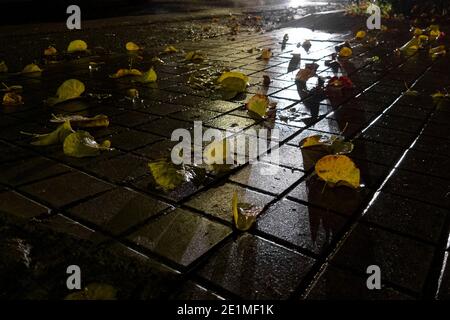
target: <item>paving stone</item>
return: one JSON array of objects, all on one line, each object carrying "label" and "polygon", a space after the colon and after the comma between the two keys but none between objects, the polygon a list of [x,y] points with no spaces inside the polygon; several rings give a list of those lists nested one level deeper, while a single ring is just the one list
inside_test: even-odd
[{"label": "paving stone", "polygon": [[158,117],[150,115],[145,113],[134,111],[128,111],[112,117],[111,118],[111,122],[122,126],[128,127],[132,127],[144,124],[145,123],[158,119]]},{"label": "paving stone", "polygon": [[188,281],[182,285],[180,290],[179,290],[169,298],[171,299],[178,300],[187,300],[191,301],[202,300],[222,300],[224,299],[215,293],[204,288],[192,281]]},{"label": "paving stone", "polygon": [[71,171],[69,167],[41,157],[33,157],[2,164],[2,174],[0,177],[0,182],[10,186],[17,186],[52,176]]},{"label": "paving stone", "polygon": [[21,190],[56,207],[60,207],[107,190],[112,188],[112,185],[101,181],[95,178],[80,172],[73,172],[27,185],[19,188]]},{"label": "paving stone", "polygon": [[133,226],[142,222],[169,207],[169,205],[152,198],[124,188],[118,188],[98,196],[69,209],[70,214],[92,223],[101,228],[116,235],[121,233]]},{"label": "paving stone", "polygon": [[366,140],[362,139],[355,139],[353,142],[354,148],[350,155],[353,158],[367,160],[374,163],[378,163],[386,166],[391,167],[395,165],[405,151],[403,148]]},{"label": "paving stone", "polygon": [[354,214],[359,208],[364,207],[371,194],[371,191],[366,188],[361,188],[357,190],[346,187],[336,187],[334,188],[326,187],[324,182],[314,177],[312,177],[301,183],[288,194],[288,198],[295,200],[300,200],[306,203],[320,207],[326,210],[329,210],[344,214],[349,216]]},{"label": "paving stone", "polygon": [[408,148],[414,139],[414,135],[411,133],[385,128],[375,126],[371,126],[370,128],[363,133],[361,137],[365,139],[373,141],[387,144],[404,148]]},{"label": "paving stone", "polygon": [[334,119],[329,119],[325,118],[309,127],[308,129],[311,129],[328,133],[336,135],[342,135],[346,137],[354,136],[356,133],[362,129],[362,125],[346,122],[339,122]]},{"label": "paving stone", "polygon": [[245,234],[237,240],[228,243],[213,256],[207,262],[198,272],[200,276],[220,286],[245,299],[285,299],[289,297],[304,278],[311,267],[314,261],[313,259],[286,249],[249,234]]},{"label": "paving stone", "polygon": [[273,151],[271,154],[264,156],[260,158],[262,162],[272,163],[272,164],[284,166],[290,168],[294,170],[300,170],[306,172],[313,168],[315,164],[319,159],[325,155],[323,152],[321,152],[309,149],[300,149],[299,147],[287,145],[283,145],[277,151]]},{"label": "paving stone", "polygon": [[381,290],[369,290],[366,285],[367,277],[356,275],[350,272],[344,271],[332,266],[327,266],[324,272],[322,272],[305,298],[309,300],[409,300],[414,298],[399,292],[383,284]]},{"label": "paving stone", "polygon": [[186,267],[210,250],[231,233],[231,228],[216,222],[211,221],[194,213],[181,209],[177,209],[153,220],[130,236],[129,239],[137,244],[171,260],[178,264]]},{"label": "paving stone", "polygon": [[69,236],[76,240],[81,240],[89,242],[95,245],[107,240],[107,237],[69,218],[61,214],[57,214],[57,215],[50,217],[47,219],[36,222],[39,227],[44,226],[50,230],[57,233],[63,233],[64,235]]},{"label": "paving stone", "polygon": [[366,226],[360,224],[355,228],[339,250],[332,259],[331,263],[350,268],[361,274],[365,274],[368,266],[373,265],[379,266],[381,271],[383,281],[393,283],[402,287],[419,293],[422,291],[434,254],[434,247],[426,244],[375,228]]},{"label": "paving stone", "polygon": [[426,136],[430,136],[439,138],[444,139],[450,139],[450,131],[449,127],[450,127],[448,124],[442,124],[432,123],[425,128],[422,134]]},{"label": "paving stone", "polygon": [[189,129],[193,127],[193,122],[187,122],[174,119],[164,118],[159,119],[144,125],[139,126],[136,128],[145,131],[162,136],[169,138],[171,137],[173,131],[180,128]]},{"label": "paving stone", "polygon": [[307,250],[316,254],[321,254],[338,235],[345,223],[345,219],[329,211],[314,207],[310,207],[288,200],[281,200],[270,206],[257,221],[257,225],[256,229],[277,238]]},{"label": "paving stone", "polygon": [[393,116],[399,116],[406,117],[419,120],[425,120],[427,117],[431,112],[431,110],[426,108],[416,107],[412,108],[411,106],[399,104],[400,103],[397,103],[385,113],[388,115]]},{"label": "paving stone", "polygon": [[448,156],[449,153],[450,155],[450,141],[446,139],[442,139],[434,137],[422,135],[421,134],[412,149],[421,151],[429,153],[442,154],[440,155]]},{"label": "paving stone", "polygon": [[164,158],[169,158],[171,154],[172,148],[180,142],[178,141],[173,141],[165,139],[166,140],[161,140],[141,148],[134,150],[134,153],[145,157],[154,160]]},{"label": "paving stone", "polygon": [[130,151],[144,146],[162,139],[162,137],[144,132],[131,129],[126,129],[114,135],[111,138],[113,146],[126,151]]},{"label": "paving stone", "polygon": [[97,175],[116,183],[132,181],[148,173],[148,169],[147,165],[148,161],[146,159],[135,156],[129,154],[125,154],[125,155],[92,163],[86,166],[86,170],[93,172]]},{"label": "paving stone", "polygon": [[440,283],[437,295],[437,299],[440,300],[449,300],[450,296],[450,266],[448,262],[448,257],[449,253],[448,250],[445,254],[446,261],[445,259],[444,261],[446,262],[444,267],[446,268],[443,270],[442,279]]},{"label": "paving stone", "polygon": [[444,225],[447,213],[446,210],[420,202],[394,195],[381,192],[365,214],[363,220],[382,226],[386,228],[436,243],[438,242]]},{"label": "paving stone", "polygon": [[37,216],[49,213],[50,210],[44,206],[15,192],[11,191],[5,192],[0,192],[0,214],[6,216],[10,219],[14,220],[19,221],[27,220]]},{"label": "paving stone", "polygon": [[277,195],[283,192],[302,177],[304,173],[272,165],[266,163],[258,162],[258,163],[249,164],[246,167],[230,177],[230,180],[250,187],[255,188]]},{"label": "paving stone", "polygon": [[188,206],[197,209],[226,221],[231,222],[232,220],[232,211],[231,202],[235,191],[238,193],[238,201],[244,203],[249,203],[255,206],[261,207],[261,208],[268,204],[273,198],[273,197],[244,188],[227,182],[226,184],[216,187],[211,188],[196,195],[185,204]]},{"label": "paving stone", "polygon": [[386,115],[384,115],[373,124],[376,126],[383,127],[403,131],[413,133],[419,133],[424,124],[424,121],[409,118],[405,117],[401,117]]},{"label": "paving stone", "polygon": [[443,168],[450,168],[450,158],[438,154],[418,151],[413,149],[409,150],[402,162],[400,164],[399,168],[402,169],[415,171],[419,173],[427,174],[450,180],[450,172],[447,170],[443,170]]},{"label": "paving stone", "polygon": [[226,114],[208,121],[205,125],[209,127],[236,132],[241,131],[251,126],[258,122],[252,119],[235,116]]},{"label": "paving stone", "polygon": [[424,201],[444,207],[450,208],[450,181],[425,175],[402,170],[397,170],[388,181],[383,189],[384,191]]}]

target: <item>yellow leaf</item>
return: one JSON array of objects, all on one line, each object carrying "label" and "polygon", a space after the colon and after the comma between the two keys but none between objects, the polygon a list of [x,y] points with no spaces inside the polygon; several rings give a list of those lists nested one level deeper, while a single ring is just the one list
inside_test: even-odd
[{"label": "yellow leaf", "polygon": [[136,69],[119,69],[116,73],[110,76],[110,77],[115,79],[120,78],[127,76],[143,76],[143,74],[140,70]]},{"label": "yellow leaf", "polygon": [[357,40],[361,40],[365,38],[366,36],[366,32],[361,30],[362,31],[359,31],[357,32],[355,37]]},{"label": "yellow leaf", "polygon": [[225,90],[237,92],[244,92],[248,84],[249,78],[245,74],[238,72],[225,72],[219,77],[218,82]]},{"label": "yellow leaf", "polygon": [[262,51],[261,58],[265,60],[267,60],[271,58],[272,56],[272,50],[269,48],[264,48]]},{"label": "yellow leaf", "polygon": [[185,59],[187,61],[191,61],[195,63],[200,63],[204,61],[206,57],[205,54],[200,51],[191,51],[186,54]]},{"label": "yellow leaf", "polygon": [[265,95],[261,94],[257,94],[252,97],[249,100],[246,105],[247,110],[248,110],[262,117],[266,116],[267,112],[267,108],[269,107],[269,98]]},{"label": "yellow leaf", "polygon": [[6,73],[8,72],[8,68],[5,62],[4,61],[0,61],[0,73]]},{"label": "yellow leaf", "polygon": [[137,51],[142,49],[135,43],[133,42],[127,42],[125,48],[126,46],[126,50],[131,51]]},{"label": "yellow leaf", "polygon": [[419,36],[423,34],[423,30],[419,28],[415,28],[413,32],[414,36]]},{"label": "yellow leaf", "polygon": [[71,53],[76,52],[86,51],[87,49],[87,44],[85,41],[81,40],[73,40],[69,45],[67,49],[67,52]]},{"label": "yellow leaf", "polygon": [[8,92],[4,94],[2,104],[6,106],[17,106],[23,104],[23,101],[22,96],[12,91],[13,92]]},{"label": "yellow leaf", "polygon": [[303,139],[300,144],[301,148],[306,148],[316,146],[321,146],[325,144],[328,140],[324,140],[324,137],[321,135],[313,135]]},{"label": "yellow leaf", "polygon": [[76,79],[70,79],[65,81],[61,84],[61,85],[57,90],[56,96],[60,99],[63,100],[67,100],[77,98],[85,91],[85,88],[84,83]]},{"label": "yellow leaf", "polygon": [[173,46],[170,45],[168,46],[164,49],[165,54],[166,53],[174,53],[178,52],[178,49]]},{"label": "yellow leaf", "polygon": [[142,76],[141,81],[143,83],[149,83],[156,82],[157,80],[157,75],[153,68],[150,68],[149,71],[145,72]]},{"label": "yellow leaf", "polygon": [[340,49],[339,54],[340,57],[344,57],[344,58],[352,56],[352,49],[348,47],[345,47],[345,46]]},{"label": "yellow leaf", "polygon": [[38,65],[34,64],[29,64],[24,67],[24,68],[21,72],[22,74],[33,73],[39,73],[43,71]]},{"label": "yellow leaf", "polygon": [[47,56],[53,56],[57,54],[57,50],[53,46],[49,46],[48,48],[44,50],[44,55]]},{"label": "yellow leaf", "polygon": [[139,93],[137,89],[133,88],[127,90],[126,95],[130,98],[137,98],[139,97]]},{"label": "yellow leaf", "polygon": [[252,227],[255,222],[258,215],[262,209],[253,205],[245,203],[238,203],[238,196],[236,190],[233,195],[232,202],[232,211],[234,223],[236,228],[241,231],[247,231]]},{"label": "yellow leaf", "polygon": [[107,115],[100,114],[93,117],[86,117],[79,115],[59,116],[51,115],[54,117],[49,122],[58,123],[63,123],[69,121],[75,127],[109,127],[109,119]]},{"label": "yellow leaf", "polygon": [[341,185],[348,186],[354,188],[358,188],[360,185],[360,172],[352,160],[348,157],[344,155],[327,155],[318,161],[315,166],[315,171],[320,178],[332,186]]}]

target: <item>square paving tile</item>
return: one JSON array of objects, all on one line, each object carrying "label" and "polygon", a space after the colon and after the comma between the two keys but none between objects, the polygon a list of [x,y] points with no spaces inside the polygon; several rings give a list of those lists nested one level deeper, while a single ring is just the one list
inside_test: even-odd
[{"label": "square paving tile", "polygon": [[148,173],[148,168],[147,166],[148,160],[140,157],[134,156],[130,154],[126,154],[121,156],[92,163],[86,166],[86,170],[87,170],[108,180],[117,183],[123,182],[127,182],[131,181]]},{"label": "square paving tile", "polygon": [[26,220],[44,214],[49,213],[50,210],[46,207],[13,191],[8,191],[6,192],[0,192],[0,214],[8,217],[6,218],[11,218],[14,220]]},{"label": "square paving tile", "polygon": [[163,139],[162,137],[148,133],[136,130],[130,129],[126,129],[116,134],[111,137],[111,141],[113,146],[126,151],[130,151],[144,146],[157,141]]},{"label": "square paving tile", "polygon": [[286,249],[249,234],[244,234],[237,240],[228,243],[213,256],[208,261],[198,272],[200,276],[224,288],[245,299],[285,299],[289,297],[304,278],[314,262],[313,259]]},{"label": "square paving tile", "polygon": [[450,180],[450,170],[443,170],[443,168],[450,168],[450,157],[428,152],[423,152],[412,149],[413,150],[409,150],[402,162],[400,163],[399,168],[402,169],[415,171],[421,173],[432,175],[442,178]]},{"label": "square paving tile", "polygon": [[302,182],[288,194],[288,198],[305,202],[325,209],[326,210],[330,210],[341,213],[345,215],[352,215],[367,203],[372,192],[366,188],[361,188],[357,190],[346,187],[336,187],[334,188],[326,187],[324,182],[314,177],[312,177]]},{"label": "square paving tile", "polygon": [[110,191],[70,208],[69,213],[86,221],[88,221],[116,235],[125,231],[129,228],[137,224],[142,222],[169,207],[169,205],[160,201],[125,188],[119,188]]},{"label": "square paving tile", "polygon": [[362,221],[368,221],[392,230],[411,235],[429,241],[437,243],[441,234],[447,214],[446,210],[420,202],[394,195],[381,192],[365,214]]},{"label": "square paving tile", "polygon": [[308,250],[316,254],[321,254],[335,238],[345,224],[345,218],[328,211],[314,207],[309,207],[299,203],[288,200],[281,200],[270,206],[261,216],[257,221],[257,225],[256,229],[270,235],[297,246]]},{"label": "square paving tile", "polygon": [[230,180],[244,185],[262,190],[274,194],[280,194],[297,181],[303,176],[303,173],[298,171],[293,171],[289,169],[265,163],[257,162],[246,166],[237,173],[231,176]]},{"label": "square paving tile", "polygon": [[372,126],[363,133],[361,137],[365,139],[377,142],[383,143],[400,147],[404,148],[408,148],[415,138],[414,134],[396,130],[374,126]]},{"label": "square paving tile", "polygon": [[358,159],[367,160],[371,162],[381,164],[390,167],[394,166],[400,158],[406,149],[399,147],[389,145],[376,142],[369,141],[364,139],[355,139],[353,142],[354,148],[350,155],[350,157]]},{"label": "square paving tile", "polygon": [[178,264],[186,267],[210,250],[231,233],[231,228],[216,222],[211,221],[194,213],[181,209],[177,209],[153,220],[128,237],[133,242],[173,261]]},{"label": "square paving tile", "polygon": [[382,281],[387,281],[419,293],[422,292],[425,282],[434,254],[434,247],[379,229],[362,225],[360,224],[355,228],[331,261],[333,263],[350,268],[362,274],[366,274],[367,267],[371,265],[375,265],[380,266]]},{"label": "square paving tile", "polygon": [[73,172],[67,174],[41,181],[21,187],[20,189],[49,204],[56,207],[60,207],[107,190],[112,188],[113,186],[86,174],[79,172]]},{"label": "square paving tile", "polygon": [[71,169],[68,167],[53,161],[40,157],[33,157],[2,164],[2,173],[0,177],[0,182],[11,186],[15,186],[31,182],[70,171]]},{"label": "square paving tile", "polygon": [[39,227],[43,226],[54,232],[63,234],[72,238],[76,240],[80,240],[88,242],[96,245],[108,239],[107,237],[67,217],[61,214],[57,214],[57,215],[50,217],[47,219],[36,222]]},{"label": "square paving tile", "polygon": [[332,266],[327,266],[313,285],[305,298],[309,300],[408,300],[412,299],[411,297],[387,286],[382,284],[381,290],[369,290],[366,284],[367,278],[362,276],[351,273]]},{"label": "square paving tile", "polygon": [[232,199],[235,191],[238,193],[238,201],[244,203],[249,203],[255,206],[263,207],[273,200],[273,197],[229,183],[226,184],[216,187],[211,188],[196,195],[186,203],[186,205],[193,208],[215,216],[225,221],[232,222]]},{"label": "square paving tile", "polygon": [[164,118],[159,119],[144,125],[136,127],[141,130],[169,138],[171,137],[173,131],[180,128],[189,129],[193,127],[193,123],[191,122],[182,121],[174,119]]},{"label": "square paving tile", "polygon": [[446,180],[421,174],[419,174],[403,170],[397,170],[388,181],[384,187],[383,190],[387,192],[405,196],[445,207],[450,208],[450,184],[449,180]]},{"label": "square paving tile", "polygon": [[298,170],[306,172],[313,168],[315,164],[319,159],[325,155],[323,152],[321,152],[309,149],[302,149],[298,146],[283,145],[278,149],[276,149],[269,154],[260,158],[261,161],[283,166],[296,170]]}]

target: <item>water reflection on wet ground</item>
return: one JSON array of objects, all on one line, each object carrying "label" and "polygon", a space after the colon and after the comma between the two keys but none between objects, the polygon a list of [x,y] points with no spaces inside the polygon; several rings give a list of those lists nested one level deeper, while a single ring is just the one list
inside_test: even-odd
[{"label": "water reflection on wet ground", "polygon": [[[325,64],[336,45],[349,37],[362,23],[336,15],[327,17],[348,31],[325,32],[306,28],[318,24],[314,17],[298,26],[264,33],[256,32],[219,36],[197,42],[180,42],[176,46],[185,50],[202,49],[209,58],[200,64],[182,62],[182,53],[163,57],[165,64],[156,66],[159,81],[151,87],[108,77],[119,68],[128,66],[129,58],[116,48],[132,35],[146,47],[142,61],[134,61],[134,67],[144,70],[150,67],[150,59],[162,51],[164,46],[155,47],[147,36],[148,31],[132,27],[112,39],[93,42],[110,53],[93,48],[92,55],[79,60],[46,66],[42,77],[32,78],[16,75],[1,75],[1,80],[9,85],[23,85],[25,103],[17,107],[2,107],[0,119],[0,220],[7,222],[1,227],[0,280],[6,281],[0,296],[35,298],[63,298],[68,292],[64,285],[67,265],[77,263],[88,277],[83,283],[101,282],[117,287],[119,298],[244,298],[267,299],[301,298],[320,299],[335,298],[410,299],[435,296],[441,269],[443,273],[438,296],[445,298],[449,293],[449,267],[441,264],[447,249],[449,194],[449,175],[438,168],[448,162],[449,146],[447,131],[450,114],[447,110],[437,110],[428,97],[436,89],[427,85],[428,79],[440,79],[435,85],[448,84],[448,57],[433,61],[427,56],[419,55],[408,58],[392,56],[392,47],[409,38],[405,32],[384,33],[381,46],[355,46],[353,56],[337,71]],[[202,185],[187,184],[172,193],[163,193],[152,185],[147,166],[149,160],[170,155],[173,144],[169,137],[176,128],[192,129],[195,120],[203,121],[205,126],[224,131],[231,127],[236,135],[251,135],[263,128],[280,129],[280,137],[269,136],[267,145],[274,149],[279,141],[279,162],[264,153],[256,163],[235,166],[229,173],[208,176]],[[97,138],[110,139],[116,150],[94,158],[75,159],[65,156],[59,147],[34,148],[20,132],[49,132],[53,127],[48,121],[54,112],[92,116],[103,112],[111,118],[110,127],[91,132]],[[341,134],[355,143],[351,155],[361,172],[363,188],[327,187],[313,173],[313,165],[322,155],[319,151],[299,149],[299,141],[312,134],[332,135]],[[246,93],[228,101],[213,99],[203,90],[194,89],[185,82],[199,68],[240,70],[249,75],[251,84]],[[356,87],[352,95],[335,99],[313,96],[314,79],[301,88],[295,82],[295,74],[308,63],[317,63],[319,76],[349,75]],[[242,200],[264,208],[254,228],[245,233],[239,233],[232,227],[231,200],[236,190]],[[72,77],[82,80],[91,96],[52,108],[44,106],[42,100],[53,94],[62,81]],[[242,107],[248,98],[261,90],[277,103],[276,117],[271,121],[254,120]],[[381,266],[383,289],[375,292],[365,288],[367,265]],[[404,90],[404,80],[417,83],[424,98],[398,98]],[[257,59],[260,53],[249,49],[271,47],[275,56],[266,62]],[[127,90],[137,86],[142,100],[134,101],[125,98]],[[297,45],[308,39],[312,42],[309,51]],[[277,168],[276,175],[264,175],[262,169]],[[269,75],[272,81],[268,86],[262,85],[263,75]],[[65,43],[70,36],[56,36],[58,43]],[[366,61],[375,55],[382,60],[376,64]],[[13,277],[21,277],[23,287],[14,284]],[[89,62],[98,62],[95,70],[89,69]],[[290,38],[284,45],[280,43],[286,33]],[[297,53],[302,59],[293,62]]]}]

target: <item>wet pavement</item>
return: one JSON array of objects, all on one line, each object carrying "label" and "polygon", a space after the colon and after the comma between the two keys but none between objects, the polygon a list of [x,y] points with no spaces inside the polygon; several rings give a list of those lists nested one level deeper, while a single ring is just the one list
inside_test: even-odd
[{"label": "wet pavement", "polygon": [[[314,98],[309,92],[300,96],[294,76],[305,63],[317,62],[320,76],[336,75],[325,63],[337,45],[350,38],[365,24],[364,20],[334,14],[314,15],[299,21],[290,20],[274,25],[271,31],[263,32],[252,22],[235,35],[229,35],[228,16],[199,36],[200,31],[217,22],[205,20],[168,30],[168,37],[149,36],[150,26],[110,27],[99,37],[98,30],[25,36],[10,44],[10,34],[1,37],[4,58],[13,72],[36,59],[50,43],[61,49],[75,38],[84,38],[92,49],[91,54],[76,60],[46,65],[40,78],[10,74],[0,76],[6,85],[22,85],[25,104],[19,107],[0,107],[0,239],[0,279],[4,284],[0,293],[1,298],[62,299],[69,293],[65,285],[67,265],[76,264],[82,269],[83,284],[106,283],[116,287],[118,298],[148,299],[157,298],[186,299],[391,299],[450,298],[450,267],[447,263],[450,220],[449,131],[450,109],[437,108],[429,95],[449,86],[449,56],[433,60],[425,53],[402,58],[393,54],[393,50],[409,39],[408,26],[399,22],[380,35],[376,46],[356,45],[339,74],[347,74],[356,86],[353,94],[338,101]],[[247,134],[249,129],[275,128],[280,130],[280,163],[274,163],[263,153],[259,163],[241,165],[224,174],[209,175],[202,186],[189,185],[175,192],[164,193],[151,186],[147,161],[171,155],[171,132],[178,128],[192,129],[194,120],[203,121],[205,126],[225,130],[232,127],[236,134]],[[54,113],[92,116],[102,113],[111,117],[108,129],[90,130],[97,139],[110,139],[115,150],[93,158],[76,159],[65,156],[60,146],[34,147],[22,132],[50,132],[54,127],[48,120]],[[300,140],[312,134],[337,134],[341,132],[356,145],[350,155],[361,170],[363,189],[325,187],[313,173],[314,160],[319,155],[299,149]],[[151,87],[132,82],[128,79],[110,79],[109,75],[130,64],[123,48],[125,42],[132,40],[146,47],[142,60],[133,61],[133,67],[147,71],[152,57],[158,55],[170,41],[182,50],[202,50],[209,58],[200,64],[184,62],[182,54],[160,55],[166,63],[155,67],[158,74],[157,84]],[[215,72],[226,68],[243,71],[251,78],[248,92],[229,101],[218,100],[205,90],[198,90],[187,84],[188,78],[199,70]],[[244,101],[262,88],[263,75],[269,75],[272,81],[266,89],[270,98],[278,103],[276,121],[253,120],[243,109]],[[242,200],[264,208],[254,228],[243,234],[232,227],[231,200],[236,189]],[[61,81],[75,77],[86,84],[86,98],[50,107],[41,102],[55,93]],[[379,265],[382,277],[382,290],[368,290],[366,268],[371,265]],[[257,60],[260,52],[249,49],[272,47],[274,55],[269,61]],[[142,99],[134,102],[125,98],[128,88],[138,88]],[[260,167],[279,166],[277,176],[261,176]],[[313,43],[309,52],[296,46],[307,38]],[[292,65],[292,52],[301,52],[300,65]],[[405,83],[419,92],[417,96],[405,95]],[[283,49],[280,43],[286,33],[290,39]],[[380,56],[380,63],[367,60],[375,56]]]}]

